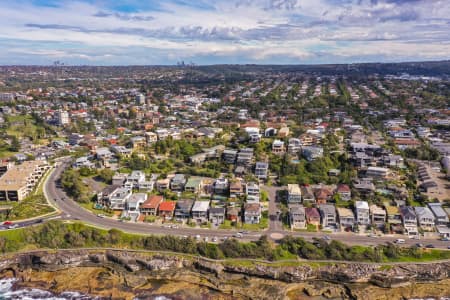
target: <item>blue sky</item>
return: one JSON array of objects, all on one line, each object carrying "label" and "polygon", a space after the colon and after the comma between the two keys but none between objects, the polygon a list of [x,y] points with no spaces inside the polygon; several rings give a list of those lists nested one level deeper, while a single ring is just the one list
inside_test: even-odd
[{"label": "blue sky", "polygon": [[49,64],[57,60],[73,65],[86,64],[92,65],[173,64],[180,60],[202,64],[243,63],[278,64],[346,63],[357,62],[381,62],[450,59],[450,6],[448,0],[203,0],[196,1],[181,0],[17,0],[13,1],[0,1],[0,64]]}]

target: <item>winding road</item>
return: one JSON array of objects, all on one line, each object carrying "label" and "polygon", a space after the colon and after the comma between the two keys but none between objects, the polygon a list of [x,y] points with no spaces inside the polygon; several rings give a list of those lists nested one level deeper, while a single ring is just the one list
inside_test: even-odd
[{"label": "winding road", "polygon": [[[192,228],[173,228],[163,227],[156,225],[143,223],[123,222],[109,218],[102,218],[81,207],[74,201],[56,184],[62,173],[70,165],[70,158],[65,158],[60,160],[44,185],[44,192],[48,200],[61,211],[61,218],[67,220],[79,220],[91,225],[104,229],[108,229],[115,228],[129,233],[144,234],[190,236],[201,236],[201,238],[208,237],[210,240],[215,237],[219,239],[228,238],[237,233],[237,230],[210,229]],[[425,245],[432,244],[437,248],[446,249],[450,244],[450,242],[431,239],[411,240],[399,235],[395,236],[370,237],[353,233],[332,233],[332,234],[309,232],[292,232],[283,229],[278,217],[274,194],[274,192],[269,194],[270,201],[269,206],[270,225],[268,230],[262,231],[249,231],[243,235],[242,239],[247,241],[260,239],[261,235],[266,235],[275,240],[287,235],[291,235],[297,237],[302,237],[308,240],[315,238],[329,238],[343,242],[352,245],[375,245],[393,241],[398,238],[405,239],[405,245],[410,246],[419,242]]]}]

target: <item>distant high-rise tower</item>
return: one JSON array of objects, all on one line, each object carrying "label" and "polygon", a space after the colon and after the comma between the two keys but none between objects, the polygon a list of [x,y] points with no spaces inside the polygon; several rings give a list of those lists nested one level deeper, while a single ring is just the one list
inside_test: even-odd
[{"label": "distant high-rise tower", "polygon": [[146,98],[145,97],[143,94],[138,94],[136,97],[135,102],[136,100],[136,105],[144,105],[146,104],[145,101]]},{"label": "distant high-rise tower", "polygon": [[59,126],[63,126],[68,124],[70,123],[70,119],[69,114],[68,112],[63,110],[59,110],[56,114],[56,119],[57,123]]}]

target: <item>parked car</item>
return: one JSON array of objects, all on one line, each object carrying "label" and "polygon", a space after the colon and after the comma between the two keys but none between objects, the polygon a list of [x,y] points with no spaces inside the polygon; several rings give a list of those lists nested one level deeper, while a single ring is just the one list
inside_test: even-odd
[{"label": "parked car", "polygon": [[394,243],[399,244],[404,244],[405,242],[405,240],[403,239],[396,239],[394,242]]}]

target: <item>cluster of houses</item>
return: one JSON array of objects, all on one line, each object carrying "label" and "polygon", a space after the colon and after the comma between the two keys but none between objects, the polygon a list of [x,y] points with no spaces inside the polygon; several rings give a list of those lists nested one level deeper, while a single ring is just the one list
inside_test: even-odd
[{"label": "cluster of houses", "polygon": [[[118,173],[114,175],[112,185],[108,186],[97,194],[97,205],[121,212],[121,217],[131,219],[135,221],[150,216],[159,216],[166,220],[172,220],[181,221],[189,219],[199,224],[210,222],[217,225],[222,224],[226,218],[231,221],[240,221],[251,224],[258,224],[261,218],[262,208],[260,202],[260,187],[258,182],[248,182],[238,179],[230,180],[226,178],[216,179],[192,176],[188,178],[183,174],[173,174],[165,178],[159,178],[154,174],[148,181],[143,171],[133,171],[129,174]],[[184,195],[190,199],[181,199],[177,201],[166,201],[162,195],[148,195],[153,190],[163,195],[166,189]],[[235,203],[228,205],[223,201],[230,197],[235,198],[241,196],[246,198],[245,204],[241,207]]]},{"label": "cluster of houses", "polygon": [[[398,206],[393,206],[386,202],[383,206],[378,206],[374,204],[370,205],[367,201],[355,201],[354,209],[343,207],[336,207],[334,204],[327,202],[327,198],[321,198],[324,192],[323,189],[316,189],[312,194],[309,187],[301,187],[296,184],[288,184],[288,193],[287,200],[288,204],[290,225],[292,229],[306,229],[309,224],[324,229],[350,231],[360,228],[368,229],[369,227],[397,233],[404,233],[411,237],[417,237],[420,231],[427,232],[437,231],[442,236],[448,237],[450,233],[450,228],[448,227],[450,210],[444,207],[439,203],[429,203],[424,207]],[[350,200],[350,189],[345,185],[340,185],[336,188],[335,193],[339,194],[343,200]],[[315,199],[314,194],[320,196]]]}]

